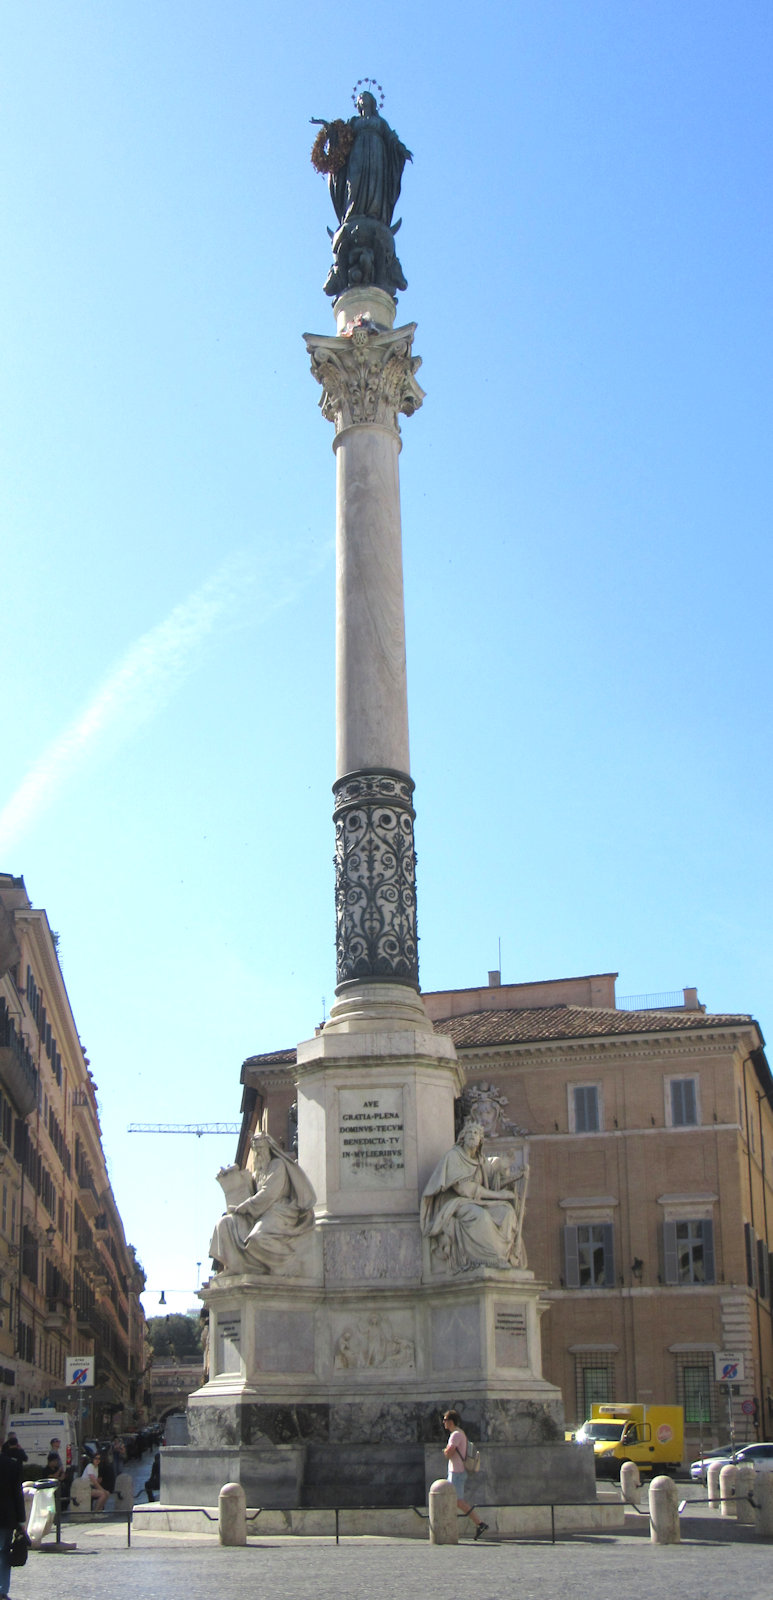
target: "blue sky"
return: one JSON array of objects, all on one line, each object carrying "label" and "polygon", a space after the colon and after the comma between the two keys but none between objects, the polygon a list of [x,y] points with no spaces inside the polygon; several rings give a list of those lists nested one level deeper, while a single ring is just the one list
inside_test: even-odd
[{"label": "blue sky", "polygon": [[415,155],[403,183],[399,321],[415,320],[426,405],[403,426],[402,489],[413,773],[417,783],[421,979],[426,989],[484,983],[501,941],[504,982],[615,969],[619,995],[695,986],[710,1010],[750,1010],[772,1031],[770,966],[771,207],[773,14],[767,0],[614,0],[415,5],[405,14],[215,0],[6,0],[0,11],[2,200],[0,408],[4,726],[0,787],[0,869],[20,874],[60,935],[63,972],[97,1081],[115,1194],[154,1288],[189,1304],[220,1197],[212,1176],[232,1143],[126,1136],[127,1122],[238,1119],[242,1058],[307,1037],[334,996],[332,876],[334,462],[301,334],[334,328],[324,293],[333,208],[309,161],[311,116],[347,115],[354,81],[371,74],[385,86],[385,114]]}]

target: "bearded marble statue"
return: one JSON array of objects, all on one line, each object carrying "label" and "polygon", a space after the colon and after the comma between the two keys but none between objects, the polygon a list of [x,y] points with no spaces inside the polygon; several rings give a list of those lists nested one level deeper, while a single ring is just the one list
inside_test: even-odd
[{"label": "bearded marble statue", "polygon": [[233,1166],[222,1168],[217,1177],[226,1196],[227,1210],[215,1226],[210,1245],[210,1253],[217,1272],[240,1273],[281,1273],[303,1235],[314,1226],[315,1193],[307,1176],[267,1133],[257,1133],[251,1141],[251,1172]]},{"label": "bearded marble statue", "polygon": [[523,1264],[521,1237],[527,1168],[515,1173],[503,1157],[486,1157],[483,1151],[484,1129],[478,1122],[467,1118],[454,1146],[440,1161],[432,1174],[422,1196],[420,1217],[422,1233],[429,1239],[435,1265],[455,1273],[482,1266],[505,1270]]}]

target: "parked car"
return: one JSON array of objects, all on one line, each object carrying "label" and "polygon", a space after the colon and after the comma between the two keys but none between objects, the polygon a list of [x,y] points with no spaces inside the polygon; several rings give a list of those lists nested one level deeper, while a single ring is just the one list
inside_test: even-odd
[{"label": "parked car", "polygon": [[773,1471],[773,1442],[762,1442],[745,1446],[736,1452],[736,1462],[740,1465],[745,1463],[753,1465],[756,1470],[767,1471]]},{"label": "parked car", "polygon": [[708,1469],[712,1462],[719,1459],[724,1463],[734,1459],[737,1464],[750,1463],[758,1470],[773,1471],[773,1442],[764,1442],[746,1445],[736,1449],[735,1454],[729,1444],[710,1451],[690,1465],[690,1476],[693,1481],[706,1482]]},{"label": "parked car", "polygon": [[690,1476],[693,1481],[706,1483],[708,1469],[712,1462],[719,1459],[726,1461],[732,1459],[733,1452],[730,1443],[707,1452],[702,1456],[690,1464]]}]

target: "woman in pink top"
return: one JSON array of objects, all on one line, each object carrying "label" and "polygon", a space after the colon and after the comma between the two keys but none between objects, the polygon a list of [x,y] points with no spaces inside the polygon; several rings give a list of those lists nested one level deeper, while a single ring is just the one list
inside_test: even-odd
[{"label": "woman in pink top", "polygon": [[475,1541],[487,1530],[489,1525],[479,1519],[474,1509],[465,1501],[464,1496],[467,1475],[465,1466],[468,1444],[467,1438],[461,1426],[461,1419],[456,1411],[450,1410],[444,1414],[443,1425],[449,1433],[449,1438],[443,1452],[448,1462],[448,1479],[453,1485],[456,1492],[458,1509],[465,1515],[470,1515],[475,1525]]}]

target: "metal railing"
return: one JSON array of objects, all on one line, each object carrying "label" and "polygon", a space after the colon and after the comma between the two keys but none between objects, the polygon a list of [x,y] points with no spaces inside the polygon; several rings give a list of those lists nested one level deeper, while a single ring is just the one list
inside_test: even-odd
[{"label": "metal railing", "polygon": [[625,1011],[640,1010],[662,1010],[685,1009],[684,990],[645,994],[629,995],[616,998],[616,1009]]}]

